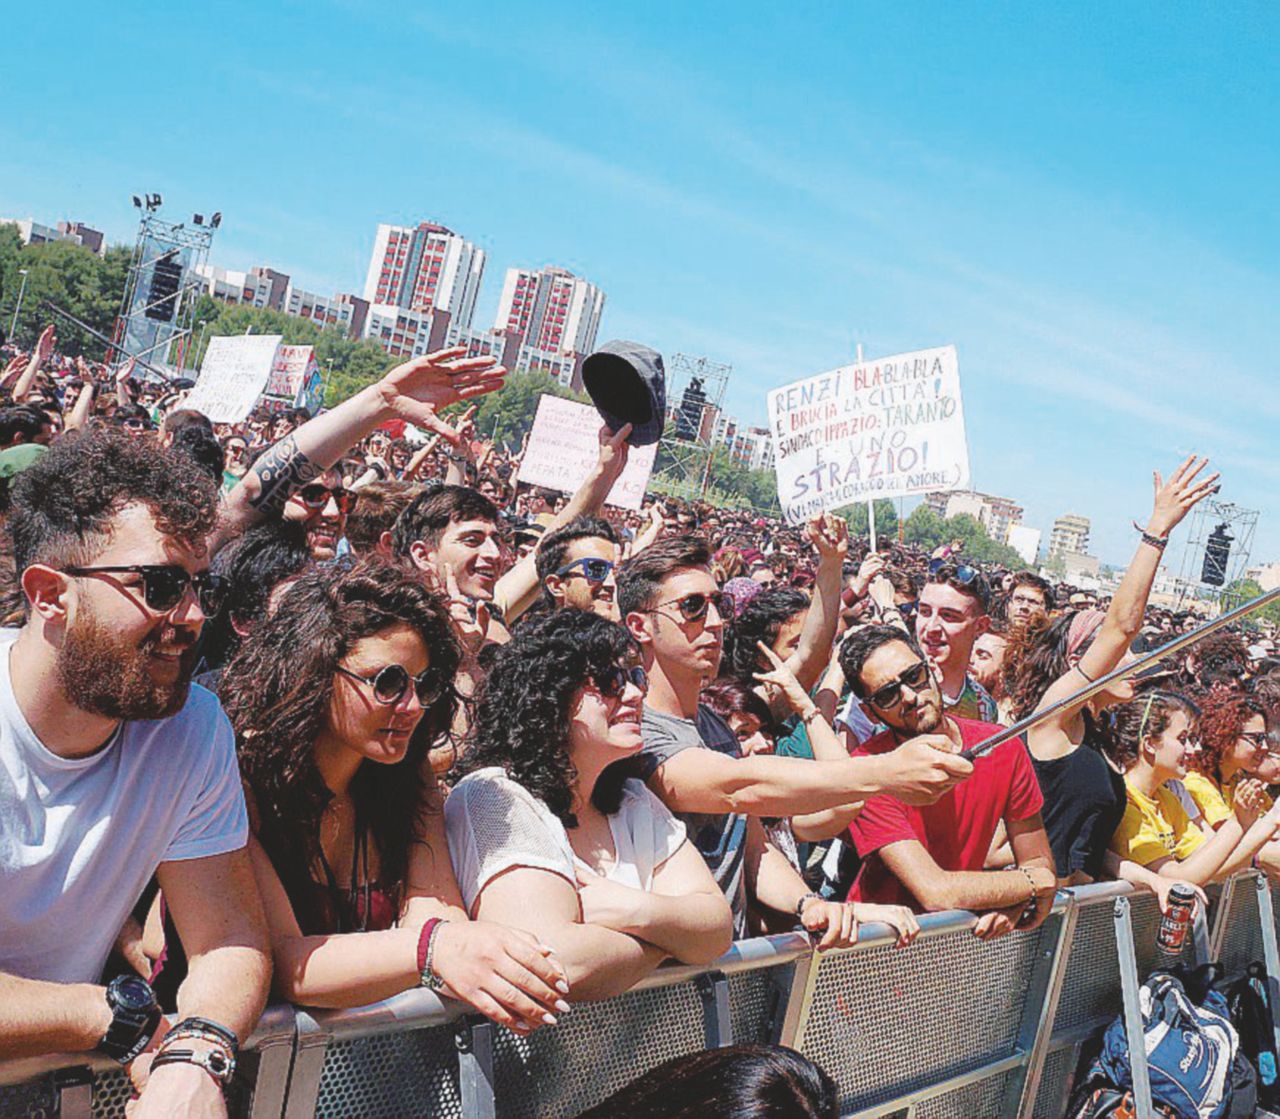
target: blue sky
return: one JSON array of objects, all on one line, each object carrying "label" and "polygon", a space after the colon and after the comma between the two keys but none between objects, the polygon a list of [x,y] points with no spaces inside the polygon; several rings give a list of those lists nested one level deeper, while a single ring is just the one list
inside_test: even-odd
[{"label": "blue sky", "polygon": [[1280,7],[1267,4],[1018,4],[410,5],[310,2],[244,5],[64,4],[10,16],[10,50],[0,85],[0,215],[82,219],[123,240],[133,232],[132,192],[160,190],[170,212],[223,210],[213,261],[229,268],[271,264],[313,290],[360,290],[377,221],[441,220],[490,252],[477,322],[490,321],[506,266],[559,263],[592,278],[608,293],[603,332],[732,363],[728,408],[749,422],[763,422],[765,389],[848,362],[858,341],[870,357],[954,342],[959,352],[975,486],[1020,500],[1036,528],[1071,510],[1093,518],[1095,552],[1123,564],[1150,505],[1150,471],[1196,449],[1225,470],[1223,497],[1263,511],[1253,558],[1280,559],[1277,357],[1280,353],[1277,198],[1280,194]]}]

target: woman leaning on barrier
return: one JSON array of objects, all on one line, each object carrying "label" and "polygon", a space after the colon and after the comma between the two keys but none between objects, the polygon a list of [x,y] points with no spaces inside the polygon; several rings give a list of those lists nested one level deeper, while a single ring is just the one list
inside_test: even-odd
[{"label": "woman leaning on barrier", "polygon": [[468,920],[448,856],[440,789],[429,766],[428,749],[450,729],[457,702],[453,684],[460,657],[445,607],[415,579],[387,561],[371,559],[308,571],[287,591],[274,615],[254,629],[224,674],[222,695],[237,736],[253,834],[250,847],[272,937],[276,996],[308,1006],[349,1007],[371,1003],[422,984],[468,1003],[483,1014],[522,1032],[554,1021],[569,987],[554,954],[526,932]]},{"label": "woman leaning on barrier", "polygon": [[642,748],[641,711],[647,684],[635,642],[622,626],[585,611],[565,609],[522,626],[494,658],[477,700],[473,744],[466,756],[467,774],[451,790],[445,810],[451,856],[469,913],[524,929],[554,946],[569,975],[575,999],[606,998],[626,990],[669,955],[687,964],[708,964],[729,949],[732,933],[731,910],[698,850],[687,841],[684,827],[642,781],[628,777],[613,764],[638,754]]},{"label": "woman leaning on barrier", "polygon": [[[1083,610],[1016,630],[1007,659],[1008,687],[1016,719],[1049,707],[1124,664],[1132,642],[1141,629],[1148,599],[1168,537],[1194,506],[1214,491],[1219,474],[1200,477],[1208,461],[1192,457],[1183,462],[1166,483],[1156,472],[1153,508],[1135,555],[1107,611]],[[1028,730],[1028,747],[1044,799],[1043,818],[1059,877],[1067,885],[1081,885],[1102,878],[1105,868],[1137,884],[1156,889],[1163,905],[1168,885],[1136,864],[1107,866],[1107,848],[1126,811],[1125,785],[1117,768],[1108,762],[1099,725],[1105,710],[1134,696],[1133,682],[1123,679],[1084,703],[1064,708]]]},{"label": "woman leaning on barrier", "polygon": [[1176,783],[1186,778],[1195,749],[1195,732],[1199,711],[1189,699],[1172,693],[1154,691],[1120,706],[1113,713],[1108,731],[1108,754],[1125,774],[1127,803],[1124,817],[1112,841],[1112,849],[1120,859],[1134,862],[1163,877],[1203,886],[1246,864],[1275,834],[1280,821],[1280,809],[1266,807],[1260,782],[1250,782],[1236,790],[1231,817],[1207,834],[1198,827],[1182,803]]}]

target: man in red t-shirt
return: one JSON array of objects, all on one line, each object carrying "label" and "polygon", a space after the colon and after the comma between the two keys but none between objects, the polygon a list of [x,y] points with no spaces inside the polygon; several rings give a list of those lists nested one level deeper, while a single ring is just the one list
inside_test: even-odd
[{"label": "man in red t-shirt", "polygon": [[[1014,739],[975,761],[973,774],[932,805],[913,808],[888,795],[872,796],[850,827],[851,840],[864,862],[848,900],[908,905],[919,911],[969,909],[981,914],[974,933],[984,939],[1038,926],[1049,913],[1056,888],[1053,858],[1040,815],[1043,800],[1023,739]],[[957,752],[981,742],[1002,729],[994,725],[944,715],[939,687],[915,641],[901,630],[880,626],[851,633],[838,654],[846,678],[872,719],[888,728],[862,745],[854,754],[883,754],[922,734],[945,735]],[[1005,870],[984,870],[985,861],[1000,824],[1004,825],[1017,864]]]}]

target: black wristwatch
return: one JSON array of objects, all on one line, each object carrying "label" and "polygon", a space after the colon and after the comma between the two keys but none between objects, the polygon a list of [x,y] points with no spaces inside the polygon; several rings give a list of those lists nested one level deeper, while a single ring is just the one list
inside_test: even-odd
[{"label": "black wristwatch", "polygon": [[160,1023],[161,1011],[151,986],[138,975],[125,975],[116,978],[107,988],[106,997],[113,1016],[111,1024],[103,1038],[99,1041],[97,1049],[122,1065],[128,1065],[144,1050],[154,1035]]}]

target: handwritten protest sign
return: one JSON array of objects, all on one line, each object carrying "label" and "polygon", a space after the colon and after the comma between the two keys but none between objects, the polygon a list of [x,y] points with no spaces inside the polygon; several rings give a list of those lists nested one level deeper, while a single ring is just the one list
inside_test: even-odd
[{"label": "handwritten protest sign", "polygon": [[321,401],[322,382],[313,346],[281,344],[277,349],[264,393],[268,399],[265,403],[275,411],[285,407],[306,407],[313,415],[318,412]]},{"label": "handwritten protest sign", "polygon": [[266,386],[283,336],[277,335],[248,335],[244,336],[216,336],[210,339],[196,384],[183,403],[183,407],[201,411],[214,423],[235,423],[244,420],[252,410]]},{"label": "handwritten protest sign", "polygon": [[969,480],[969,464],[957,356],[954,345],[901,354],[847,366],[768,392],[768,410],[780,504],[788,520],[796,524],[818,511],[838,509],[861,501],[965,488]]},{"label": "handwritten protest sign", "polygon": [[[602,421],[595,409],[587,405],[545,394],[540,398],[527,449],[518,473],[518,481],[571,494],[582,484],[597,462],[599,451],[598,434]],[[630,448],[627,465],[606,499],[607,504],[626,509],[639,510],[656,457],[657,444]]]}]

